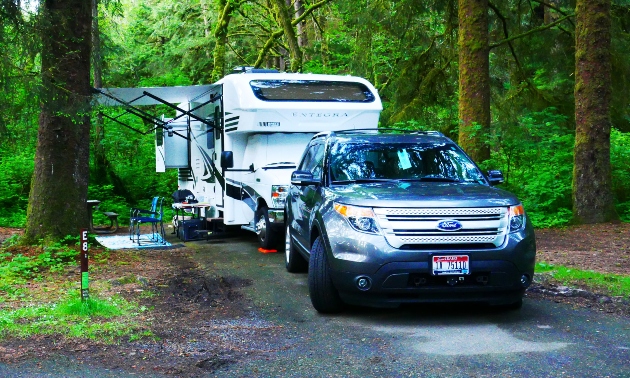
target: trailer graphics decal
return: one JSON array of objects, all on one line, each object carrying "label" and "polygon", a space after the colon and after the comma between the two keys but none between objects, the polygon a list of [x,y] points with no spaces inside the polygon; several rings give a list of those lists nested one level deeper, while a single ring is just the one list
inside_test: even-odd
[{"label": "trailer graphics decal", "polygon": [[223,189],[225,185],[224,181],[220,173],[214,164],[211,158],[208,154],[201,146],[197,145],[197,147],[203,159],[204,168],[204,172],[200,179],[207,183],[214,183],[216,178],[220,183]]},{"label": "trailer graphics decal", "polygon": [[236,116],[225,119],[225,131],[228,132],[234,131],[238,129],[238,127],[240,116]]},{"label": "trailer graphics decal", "polygon": [[256,211],[256,205],[257,201],[261,196],[251,187],[245,184],[228,178],[225,191],[226,196],[243,202],[253,211]]}]

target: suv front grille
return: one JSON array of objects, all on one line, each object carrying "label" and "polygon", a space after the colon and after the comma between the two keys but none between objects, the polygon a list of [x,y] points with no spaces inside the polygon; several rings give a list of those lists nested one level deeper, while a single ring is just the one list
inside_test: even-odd
[{"label": "suv front grille", "polygon": [[[396,248],[400,248],[404,245],[406,249],[422,249],[422,245],[443,245],[447,244],[456,245],[460,248],[466,245],[470,246],[477,244],[490,245],[497,247],[503,244],[508,231],[508,217],[507,208],[501,207],[494,207],[490,208],[404,208],[373,208],[378,218],[379,225],[383,231],[389,244]],[[455,220],[462,224],[462,228],[456,231],[445,231],[438,228],[438,223],[445,220]],[[414,244],[420,248],[413,248]]]}]

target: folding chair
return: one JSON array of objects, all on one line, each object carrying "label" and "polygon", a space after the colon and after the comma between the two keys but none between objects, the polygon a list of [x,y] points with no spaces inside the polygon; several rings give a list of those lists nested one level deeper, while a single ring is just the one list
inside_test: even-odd
[{"label": "folding chair", "polygon": [[130,226],[130,237],[133,242],[135,238],[139,245],[141,243],[140,236],[141,228],[142,224],[151,223],[151,231],[150,242],[159,242],[165,245],[165,232],[163,224],[163,197],[154,197],[152,203],[152,209],[148,210],[136,208],[131,209]]},{"label": "folding chair", "polygon": [[130,208],[130,213],[129,236],[132,241],[136,233],[135,230],[136,223],[136,219],[141,211],[144,212],[156,212],[157,205],[160,197],[153,197],[150,209],[134,208]]}]

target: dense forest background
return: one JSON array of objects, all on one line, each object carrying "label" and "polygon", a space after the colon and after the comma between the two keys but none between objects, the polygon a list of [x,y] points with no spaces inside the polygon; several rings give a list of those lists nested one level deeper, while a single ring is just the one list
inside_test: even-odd
[{"label": "dense forest background", "polygon": [[[274,67],[284,71],[357,75],[367,78],[377,87],[384,103],[381,126],[439,130],[457,140],[459,124],[458,107],[458,4],[456,0],[400,0],[288,1],[287,14],[277,11],[285,0],[145,0],[110,0],[95,4],[98,10],[92,30],[92,65],[95,87],[173,86],[211,83],[237,66]],[[575,71],[575,0],[509,0],[489,3],[488,12],[490,43],[491,126],[482,137],[490,148],[490,159],[481,162],[482,169],[502,169],[507,181],[501,186],[519,196],[536,227],[563,226],[572,220],[572,178],[575,135],[574,77]],[[36,3],[4,1],[0,5],[0,15],[4,21],[0,33],[0,226],[25,226],[41,106],[42,37],[43,23]],[[115,116],[118,109],[94,107],[92,111],[89,197],[102,200],[101,209],[119,212],[123,223],[129,208],[159,193],[168,197],[177,187],[176,171],[155,174],[153,134],[144,135],[97,116],[99,110]],[[620,219],[630,221],[630,118],[630,0],[612,0],[611,14],[612,45],[611,152],[613,194]],[[135,117],[120,118],[140,131],[152,129]],[[155,108],[150,111],[171,116],[168,109]],[[287,27],[286,22],[300,18],[304,20]]]}]

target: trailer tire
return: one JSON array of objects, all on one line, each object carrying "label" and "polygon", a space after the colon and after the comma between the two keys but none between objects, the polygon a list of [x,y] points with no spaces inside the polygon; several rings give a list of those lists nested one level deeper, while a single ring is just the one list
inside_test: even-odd
[{"label": "trailer tire", "polygon": [[277,235],[272,231],[271,226],[268,215],[268,208],[265,206],[261,206],[256,212],[256,225],[255,223],[256,232],[260,246],[265,249],[272,249],[276,246],[277,242]]}]

